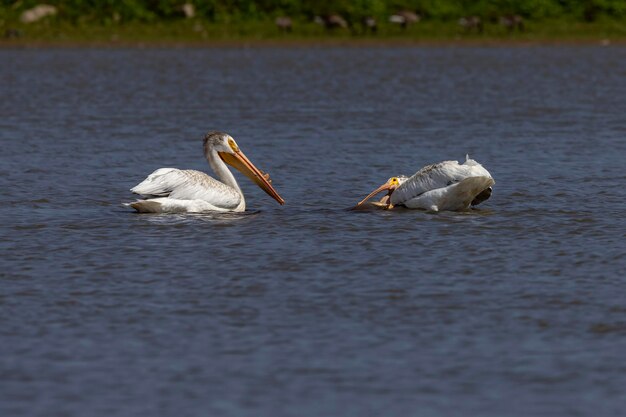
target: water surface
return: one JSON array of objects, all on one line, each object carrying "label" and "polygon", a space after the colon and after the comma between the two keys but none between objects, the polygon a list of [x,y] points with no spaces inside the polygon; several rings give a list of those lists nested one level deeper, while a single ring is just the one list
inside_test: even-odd
[{"label": "water surface", "polygon": [[[440,48],[0,50],[0,185],[0,385],[0,414],[10,416],[144,416],[148,415],[227,416],[461,416],[616,416],[626,407],[626,260],[626,173],[626,47]],[[258,168],[269,172],[287,205],[280,206],[244,177],[239,177],[250,210],[244,215],[138,215],[120,205],[132,198],[128,190],[156,168],[168,166],[209,170],[202,156],[201,136],[213,129],[228,131]],[[466,153],[484,164],[496,180],[493,197],[473,212],[433,214],[410,210],[353,212],[345,210],[392,175],[411,174],[426,163],[464,158]]]}]

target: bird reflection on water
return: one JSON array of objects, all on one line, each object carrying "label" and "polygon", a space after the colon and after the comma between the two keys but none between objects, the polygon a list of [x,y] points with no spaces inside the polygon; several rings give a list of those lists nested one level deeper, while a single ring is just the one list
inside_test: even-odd
[{"label": "bird reflection on water", "polygon": [[146,221],[150,223],[162,225],[191,224],[189,223],[212,223],[225,224],[246,221],[251,221],[262,213],[261,209],[256,211],[236,212],[218,212],[196,213],[157,213],[153,214],[139,213],[131,213],[136,221]]}]

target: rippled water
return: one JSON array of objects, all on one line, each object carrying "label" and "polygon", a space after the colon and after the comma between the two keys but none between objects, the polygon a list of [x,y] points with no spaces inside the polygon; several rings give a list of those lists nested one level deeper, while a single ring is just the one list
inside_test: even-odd
[{"label": "rippled water", "polygon": [[[626,47],[440,48],[0,50],[0,184],[0,414],[8,416],[140,416],[155,415],[218,416],[438,416],[621,415],[626,405],[626,219],[626,173]],[[270,172],[287,205],[281,206],[240,175],[250,211],[242,215],[137,215],[119,204],[133,198],[127,190],[159,166],[209,170],[202,156],[201,136],[212,128],[228,131],[258,168]],[[345,210],[392,175],[411,174],[426,163],[463,158],[466,153],[484,164],[497,181],[492,198],[472,212],[432,214],[411,210],[353,212]]]}]

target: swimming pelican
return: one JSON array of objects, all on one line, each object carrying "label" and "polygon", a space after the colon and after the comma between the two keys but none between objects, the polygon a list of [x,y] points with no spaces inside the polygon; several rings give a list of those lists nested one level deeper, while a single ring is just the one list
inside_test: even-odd
[{"label": "swimming pelican", "polygon": [[455,161],[446,161],[436,164],[429,165],[421,169],[411,177],[399,176],[391,178],[385,183],[372,192],[354,208],[358,208],[375,195],[383,191],[389,192],[381,201],[373,204],[389,210],[395,206],[404,206],[408,208],[423,209],[432,211],[457,210],[463,210],[487,200],[491,196],[492,188],[495,182],[488,171],[479,163],[466,156],[466,160],[462,165]]},{"label": "swimming pelican", "polygon": [[245,211],[246,206],[243,194],[235,178],[226,165],[231,165],[247,176],[268,194],[282,205],[284,201],[273,187],[268,174],[264,174],[252,164],[241,151],[233,138],[226,133],[214,131],[208,133],[204,138],[204,152],[210,166],[217,175],[221,182],[200,171],[192,170],[181,170],[174,168],[160,168],[155,171],[139,184],[131,189],[132,192],[140,195],[145,198],[125,205],[135,208],[139,212],[161,213],[172,212],[189,212],[193,213],[217,211],[222,212],[230,211],[239,212]]}]

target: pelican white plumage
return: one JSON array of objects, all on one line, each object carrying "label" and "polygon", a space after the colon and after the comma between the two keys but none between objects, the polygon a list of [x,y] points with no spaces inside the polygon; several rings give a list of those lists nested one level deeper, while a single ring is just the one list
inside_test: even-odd
[{"label": "pelican white plumage", "polygon": [[261,172],[241,151],[233,138],[226,133],[214,131],[208,133],[204,138],[204,154],[210,165],[220,180],[219,181],[202,172],[194,170],[182,170],[174,168],[161,168],[156,170],[143,181],[131,189],[132,192],[141,195],[144,199],[125,204],[140,212],[161,213],[173,212],[178,213],[185,212],[196,213],[217,211],[222,212],[240,212],[245,211],[246,206],[243,194],[235,178],[226,165],[231,165],[247,176],[268,194],[282,205],[284,201],[272,186],[269,175]]},{"label": "pelican white plumage", "polygon": [[466,160],[462,165],[455,161],[447,161],[423,167],[411,177],[399,176],[390,178],[387,182],[379,187],[357,204],[356,208],[361,206],[372,197],[383,191],[389,192],[381,201],[375,204],[389,210],[395,206],[434,211],[441,211],[448,210],[452,211],[463,210],[487,200],[491,195],[492,187],[495,183],[491,175],[482,165],[466,156]]}]

